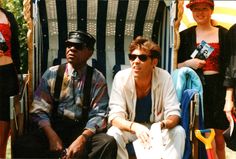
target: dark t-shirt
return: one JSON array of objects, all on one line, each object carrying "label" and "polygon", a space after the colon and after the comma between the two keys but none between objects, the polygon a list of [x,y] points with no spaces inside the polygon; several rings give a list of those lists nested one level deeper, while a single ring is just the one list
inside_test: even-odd
[{"label": "dark t-shirt", "polygon": [[152,105],[151,96],[151,91],[150,91],[147,96],[146,96],[141,99],[137,99],[136,108],[136,113],[135,120],[133,121],[142,123],[146,122],[149,122],[150,120],[151,109]]}]

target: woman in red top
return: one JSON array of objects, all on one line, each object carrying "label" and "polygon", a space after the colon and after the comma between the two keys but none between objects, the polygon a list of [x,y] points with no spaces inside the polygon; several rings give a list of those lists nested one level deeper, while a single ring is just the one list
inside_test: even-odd
[{"label": "woman in red top", "polygon": [[18,29],[16,21],[12,13],[9,12],[5,10],[0,7],[0,158],[5,158],[7,141],[9,136],[10,128],[10,109],[9,98],[10,96],[18,94],[19,89],[17,77],[17,74],[20,69],[19,48],[18,33]]},{"label": "woman in red top", "polygon": [[[226,36],[227,30],[220,26],[215,27],[211,18],[214,8],[214,0],[190,0],[190,2],[186,7],[191,9],[193,17],[197,24],[197,25],[180,32],[180,37],[181,41],[180,46],[178,53],[178,67],[190,67],[194,69],[198,74],[202,80],[203,88],[204,114],[204,124],[205,128],[213,128],[216,134],[215,139],[213,143],[213,149],[215,153],[215,158],[221,159],[225,159],[225,142],[222,134],[224,130],[228,127],[228,122],[223,110],[224,106],[225,88],[223,87],[223,83],[225,71],[225,67],[227,60],[227,56],[224,50],[225,34]],[[190,57],[195,48],[200,44],[203,39],[208,45],[214,48],[214,50],[207,59],[192,58]]]}]

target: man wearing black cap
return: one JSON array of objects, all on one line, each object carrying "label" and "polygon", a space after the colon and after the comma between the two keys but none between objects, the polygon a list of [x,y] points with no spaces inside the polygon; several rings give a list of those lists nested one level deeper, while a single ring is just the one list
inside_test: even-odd
[{"label": "man wearing black cap", "polygon": [[[81,31],[73,31],[69,33],[68,39],[66,42],[66,55],[67,63],[63,65],[50,67],[44,74],[34,95],[34,100],[32,106],[31,113],[33,122],[37,124],[40,129],[37,134],[37,141],[34,145],[33,150],[29,150],[25,153],[20,151],[14,150],[16,155],[13,157],[22,157],[53,158],[58,157],[67,158],[71,158],[112,159],[116,158],[117,148],[116,142],[113,137],[109,136],[104,133],[106,130],[106,122],[108,103],[109,98],[105,79],[101,72],[87,65],[87,60],[92,56],[94,48],[95,40],[93,36],[88,33]],[[62,71],[61,80],[59,75]],[[27,150],[31,148],[23,148]]]}]

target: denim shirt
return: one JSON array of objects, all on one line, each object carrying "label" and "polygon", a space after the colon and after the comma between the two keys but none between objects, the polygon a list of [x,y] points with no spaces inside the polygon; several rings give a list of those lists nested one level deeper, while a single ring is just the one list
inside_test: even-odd
[{"label": "denim shirt", "polygon": [[[82,68],[78,71],[76,76],[73,75],[74,69],[70,64],[67,64],[64,75],[59,102],[58,106],[57,113],[62,116],[74,120],[79,120],[82,114],[83,98],[83,91],[86,75],[87,66]],[[41,79],[39,86],[35,92],[31,112],[33,121],[38,123],[39,127],[43,127],[50,124],[50,117],[52,114],[54,99],[54,91],[55,83],[57,72],[59,66],[53,66],[46,70]],[[94,132],[102,130],[106,127],[106,121],[108,106],[108,99],[109,101],[107,86],[104,76],[98,70],[94,69],[94,72],[92,77],[92,81],[90,95],[91,99],[90,106],[89,104],[90,110],[88,116],[88,121],[85,128],[90,130]]]}]

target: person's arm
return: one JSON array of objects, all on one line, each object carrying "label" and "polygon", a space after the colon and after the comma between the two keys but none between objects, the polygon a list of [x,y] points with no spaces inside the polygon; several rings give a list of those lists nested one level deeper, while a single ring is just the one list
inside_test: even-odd
[{"label": "person's arm", "polygon": [[114,78],[110,97],[109,106],[110,110],[109,112],[109,116],[108,120],[111,125],[116,127],[120,129],[122,131],[126,131],[135,134],[141,141],[145,143],[149,140],[149,129],[145,126],[139,123],[132,121],[130,121],[131,112],[132,110],[129,111],[126,109],[130,109],[127,107],[134,107],[132,106],[127,106],[127,98],[131,101],[130,97],[127,97],[127,94],[125,93],[124,88],[127,84],[127,81],[130,81],[129,70],[123,71],[125,70],[118,72]]},{"label": "person's arm", "polygon": [[19,35],[19,30],[17,22],[13,14],[10,12],[5,11],[5,13],[10,23],[10,26],[12,35],[11,40],[12,58],[14,63],[16,67],[17,73],[19,74],[21,70],[20,71],[21,61],[20,55],[19,51],[20,52]]},{"label": "person's arm", "polygon": [[108,104],[109,99],[107,86],[106,81],[104,77],[100,72],[95,72],[94,70],[93,80],[91,81],[97,81],[91,85],[91,89],[92,94],[91,95],[91,100],[92,98],[90,105],[91,109],[90,109],[88,117],[89,117],[88,121],[85,127],[85,129],[87,129],[93,132],[93,133],[98,132],[104,131],[106,129],[107,125]]},{"label": "person's arm", "polygon": [[45,126],[42,128],[49,141],[49,147],[50,151],[61,151],[63,149],[63,145],[61,140],[59,136],[57,134],[52,128],[49,124],[48,126]]},{"label": "person's arm", "polygon": [[196,26],[194,26],[180,32],[180,45],[178,51],[177,61],[178,65],[177,66],[178,68],[185,67],[190,67],[195,70],[199,69],[197,68],[202,68],[205,64],[205,60],[201,60],[196,58],[193,59],[190,57],[192,53],[196,48],[196,31],[195,33]]},{"label": "person's arm", "polygon": [[234,89],[232,88],[227,88],[226,92],[225,103],[224,110],[226,114],[227,119],[230,121],[231,121],[232,110],[234,106],[234,99],[233,95]]},{"label": "person's arm", "polygon": [[202,68],[205,64],[206,63],[205,60],[201,60],[197,58],[193,58],[195,59],[190,59],[185,61],[181,63],[178,63],[178,68],[185,67],[190,67],[196,70],[199,68]]},{"label": "person's arm", "polygon": [[234,105],[233,90],[235,89],[231,88],[227,88],[226,91],[225,103],[224,110],[224,111],[228,112],[226,111],[231,111]]},{"label": "person's arm", "polygon": [[226,90],[225,103],[224,110],[229,121],[231,120],[231,112],[234,106],[234,96],[235,80],[236,60],[235,56],[236,52],[235,38],[234,38],[236,34],[236,24],[229,29],[229,30],[227,34],[225,44],[226,44],[225,49],[226,54],[227,52],[226,59],[226,66],[225,77],[223,85],[227,88]]},{"label": "person's arm", "polygon": [[180,105],[179,101],[177,97],[176,90],[174,87],[173,81],[171,76],[168,74],[165,75],[165,77],[163,73],[162,78],[158,79],[164,81],[163,84],[162,89],[161,87],[163,94],[163,103],[162,101],[163,108],[163,112],[164,118],[161,122],[161,128],[164,129],[171,129],[178,125],[180,121],[180,115],[181,117],[180,109]]},{"label": "person's arm", "polygon": [[[112,121],[112,125],[117,127],[121,130],[125,131],[129,131],[133,133],[135,133],[137,129],[138,126],[136,126],[140,123],[133,122],[120,118],[116,117],[118,118],[113,119]],[[164,129],[170,129],[174,127],[179,124],[180,120],[180,117],[176,115],[171,115],[166,119],[162,121],[161,122],[161,128]]]},{"label": "person's arm", "polygon": [[34,97],[31,109],[30,110],[30,114],[32,117],[33,122],[35,123],[41,128],[45,126],[49,126],[50,125],[50,121],[49,117],[53,108],[53,101],[50,89],[51,87],[48,79],[52,79],[50,73],[51,75],[51,71],[49,70],[47,70],[42,77],[38,86],[35,92],[34,93]]},{"label": "person's arm", "polygon": [[180,121],[180,117],[176,115],[171,115],[167,117],[167,119],[161,121],[161,129],[169,129],[173,128],[177,125],[178,125]]},{"label": "person's arm", "polygon": [[164,120],[161,121],[161,129],[171,129],[178,125],[180,121],[180,104],[177,98],[176,90],[175,89],[172,80],[171,76],[168,76],[168,79],[165,79],[165,84],[163,88],[164,89],[163,94],[164,92],[163,98],[164,96]]},{"label": "person's arm", "polygon": [[58,151],[62,150],[62,142],[61,140],[51,126],[49,115],[50,115],[53,108],[53,101],[52,96],[50,92],[51,84],[49,81],[52,81],[53,77],[52,76],[56,75],[56,72],[54,73],[49,69],[48,69],[41,78],[40,83],[36,90],[34,94],[34,98],[30,112],[30,114],[34,123],[36,123],[43,131],[47,137],[49,142],[50,150],[53,151]]},{"label": "person's arm", "polygon": [[90,137],[92,137],[94,134],[95,133],[90,130],[86,129],[82,132],[82,134],[77,137],[68,148],[66,153],[66,157],[65,158],[67,159],[74,158],[76,154],[83,154],[86,146],[86,144]]},{"label": "person's arm", "polygon": [[136,135],[138,139],[140,139],[142,143],[145,143],[149,141],[150,133],[149,133],[150,131],[146,126],[141,124],[137,122],[133,122],[119,117],[114,118],[111,122],[112,124],[112,125],[118,128],[123,131],[127,131]]},{"label": "person's arm", "polygon": [[126,98],[124,90],[124,86],[126,83],[125,81],[128,79],[124,78],[125,74],[127,75],[128,74],[123,71],[119,71],[114,78],[111,93],[109,103],[109,108],[110,108],[108,121],[111,125],[116,127],[123,131],[127,131],[130,132],[135,133],[135,130],[131,128],[133,128],[134,122],[127,119],[130,114],[128,114],[127,108],[128,110],[127,105]]},{"label": "person's arm", "polygon": [[112,125],[118,128],[123,131],[135,132],[134,131],[133,129],[132,131],[132,129],[134,122],[127,120],[119,117],[115,117],[117,118],[114,118],[111,122]]}]

